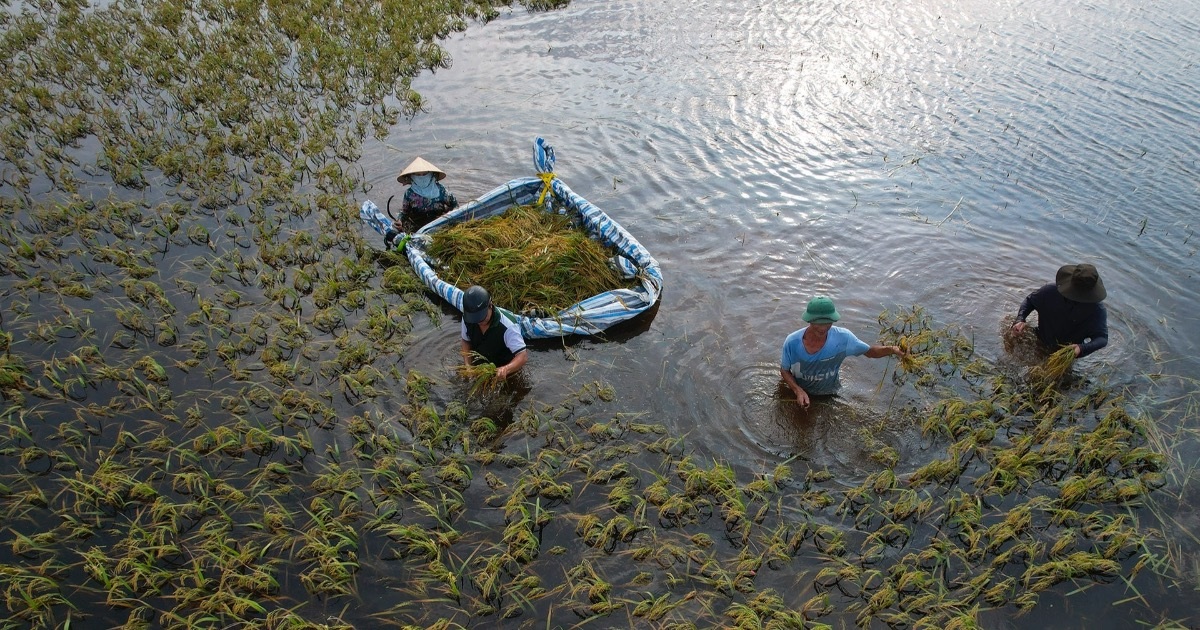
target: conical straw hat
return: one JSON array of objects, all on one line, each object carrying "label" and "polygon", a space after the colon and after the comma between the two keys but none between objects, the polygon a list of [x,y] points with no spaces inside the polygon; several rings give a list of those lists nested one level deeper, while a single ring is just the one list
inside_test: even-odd
[{"label": "conical straw hat", "polygon": [[396,180],[403,184],[411,184],[409,176],[414,174],[425,173],[433,173],[438,181],[440,181],[445,178],[446,174],[435,166],[421,157],[417,157],[406,167],[401,171]]}]

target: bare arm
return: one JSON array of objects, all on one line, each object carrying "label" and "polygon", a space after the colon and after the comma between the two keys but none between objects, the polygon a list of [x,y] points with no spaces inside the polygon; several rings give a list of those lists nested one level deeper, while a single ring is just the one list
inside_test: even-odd
[{"label": "bare arm", "polygon": [[903,350],[898,346],[894,346],[872,345],[864,355],[865,356],[871,358],[880,358],[888,356],[903,356]]},{"label": "bare arm", "polygon": [[523,349],[513,356],[515,357],[509,363],[497,369],[497,376],[500,378],[505,378],[519,370],[526,364],[528,357],[528,351]]},{"label": "bare arm", "polygon": [[810,403],[810,399],[807,393],[798,383],[795,379],[793,374],[789,370],[781,369],[781,376],[784,381],[796,396],[798,404],[803,407],[808,407]]}]

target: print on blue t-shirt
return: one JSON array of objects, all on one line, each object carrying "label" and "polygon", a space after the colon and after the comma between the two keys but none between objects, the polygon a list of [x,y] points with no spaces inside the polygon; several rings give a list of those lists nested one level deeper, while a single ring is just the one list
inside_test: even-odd
[{"label": "print on blue t-shirt", "polygon": [[871,347],[846,329],[834,325],[830,330],[825,344],[816,354],[810,354],[804,348],[802,336],[807,328],[792,333],[785,340],[782,351],[781,368],[791,372],[801,387],[810,395],[833,395],[840,389],[839,368],[846,357],[863,355]]}]

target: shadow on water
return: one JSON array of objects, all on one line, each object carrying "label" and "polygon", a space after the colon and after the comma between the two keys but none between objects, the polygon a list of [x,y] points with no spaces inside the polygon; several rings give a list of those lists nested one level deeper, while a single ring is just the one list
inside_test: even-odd
[{"label": "shadow on water", "polygon": [[840,395],[815,397],[807,408],[798,405],[793,394],[780,377],[777,366],[753,365],[742,369],[738,383],[744,393],[740,425],[742,436],[767,460],[788,460],[804,462],[811,469],[826,469],[838,475],[860,477],[892,464],[899,470],[914,468],[924,463],[924,441],[910,409],[874,392],[862,392],[847,386]]},{"label": "shadow on water", "polygon": [[482,392],[472,392],[470,383],[464,382],[457,388],[460,398],[467,401],[468,418],[486,418],[494,422],[498,433],[502,433],[513,421],[517,410],[533,389],[533,384],[527,372],[524,370],[492,389]]},{"label": "shadow on water", "polygon": [[[645,311],[629,319],[616,324],[596,335],[572,335],[567,337],[544,340],[526,340],[529,346],[536,349],[546,349],[566,346],[570,347],[586,341],[601,343],[623,343],[636,337],[649,330],[660,308],[662,302],[661,299]],[[425,291],[426,297],[435,302],[443,315],[457,322],[461,321],[461,315],[458,309],[431,291]]]},{"label": "shadow on water", "polygon": [[594,336],[582,336],[578,335],[567,338],[564,343],[569,346],[585,341],[590,341],[598,343],[612,343],[621,344],[629,341],[648,331],[659,311],[662,302],[661,299],[645,311],[632,318],[614,325]]},{"label": "shadow on water", "polygon": [[[444,317],[428,330],[424,324],[413,330],[412,344],[404,356],[405,366],[437,380],[443,386],[431,389],[431,400],[441,406],[456,401],[466,401],[468,413],[492,419],[501,430],[510,424],[522,403],[534,399],[555,399],[570,389],[567,374],[549,374],[539,368],[536,356],[561,351],[569,361],[577,361],[581,346],[596,344],[624,344],[649,330],[658,312],[661,301],[642,313],[593,336],[575,335],[563,338],[526,340],[527,347],[532,354],[531,364],[496,390],[480,393],[471,392],[471,384],[456,374],[461,355],[458,350],[461,316],[457,309],[433,293],[426,291],[425,296],[433,302]],[[384,404],[393,411],[398,412],[399,406]]]}]

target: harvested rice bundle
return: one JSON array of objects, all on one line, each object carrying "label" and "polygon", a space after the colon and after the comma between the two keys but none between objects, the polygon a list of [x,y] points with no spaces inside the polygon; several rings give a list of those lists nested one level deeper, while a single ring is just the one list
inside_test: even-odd
[{"label": "harvested rice bundle", "polygon": [[463,222],[433,233],[428,253],[444,265],[440,276],[460,287],[479,285],[488,288],[494,303],[519,313],[556,313],[582,300],[613,289],[635,286],[632,282],[624,280],[607,262],[615,253],[591,238],[563,215],[547,213],[532,205],[513,207],[501,215],[481,220]]},{"label": "harvested rice bundle", "polygon": [[926,329],[916,334],[902,335],[897,339],[895,345],[899,346],[903,353],[898,360],[899,367],[906,373],[910,374],[922,371],[932,362],[931,352],[935,349],[937,341],[932,330]]},{"label": "harvested rice bundle", "polygon": [[1054,352],[1047,359],[1030,370],[1030,380],[1043,386],[1059,383],[1070,370],[1075,359],[1074,345],[1067,345]]}]

